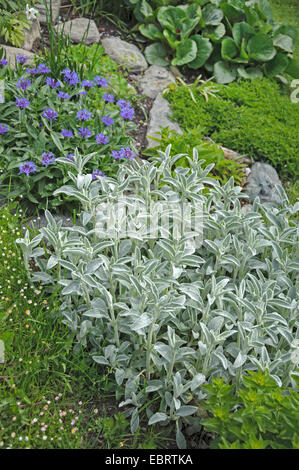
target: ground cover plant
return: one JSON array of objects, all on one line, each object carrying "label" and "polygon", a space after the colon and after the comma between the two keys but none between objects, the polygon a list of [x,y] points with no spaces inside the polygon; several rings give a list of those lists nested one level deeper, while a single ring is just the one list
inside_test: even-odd
[{"label": "ground cover plant", "polygon": [[[234,449],[278,449],[282,448],[295,449],[299,448],[298,424],[299,420],[299,392],[279,387],[275,381],[267,373],[253,372],[242,377],[242,387],[235,393],[234,387],[226,383],[221,379],[213,379],[211,383],[203,388],[208,391],[208,396],[203,407],[211,413],[212,417],[203,421],[204,428],[217,433],[217,438],[212,441],[211,448]],[[298,375],[293,374],[299,384]]]},{"label": "ground cover plant", "polygon": [[299,123],[299,104],[292,103],[289,97],[281,94],[277,83],[265,78],[251,81],[242,80],[228,85],[219,85],[219,90],[215,96],[209,98],[208,103],[195,88],[193,92],[196,100],[192,100],[188,88],[181,86],[176,87],[164,96],[170,103],[173,114],[173,119],[178,122],[183,130],[199,128],[203,135],[210,137],[213,141],[242,154],[248,154],[253,160],[269,162],[276,168],[281,178],[294,182],[298,176],[297,157],[297,151],[299,143],[298,129]]},{"label": "ground cover plant", "polygon": [[56,314],[60,302],[55,292],[50,296],[39,283],[35,285],[29,282],[21,251],[15,240],[21,236],[27,221],[16,203],[0,208],[0,251],[1,255],[0,274],[0,340],[5,343],[4,362],[0,364],[0,448],[24,449],[29,448],[70,448],[155,448],[171,442],[171,437],[157,432],[141,430],[133,437],[129,428],[129,422],[118,409],[114,396],[115,385],[108,374],[98,374],[97,364],[82,351],[73,352],[74,337]]},{"label": "ground cover plant", "polygon": [[293,52],[296,42],[296,29],[289,25],[275,24],[270,3],[266,0],[252,0],[248,1],[224,0],[190,2],[185,4],[161,6],[152,8],[147,1],[143,0],[135,6],[138,21],[144,21],[139,27],[140,33],[153,42],[145,48],[145,55],[149,63],[159,65],[187,66],[192,69],[199,69],[204,66],[207,72],[211,73],[218,83],[229,83],[239,77],[249,79],[266,76],[273,77],[284,72],[297,76],[298,72],[293,56]]},{"label": "ground cover plant", "polygon": [[[78,342],[100,367],[99,371],[114,370],[117,387],[116,395],[130,420],[131,433],[137,432],[141,415],[146,412],[149,425],[157,423],[175,427],[177,446],[183,449],[186,445],[185,432],[198,429],[200,422],[197,414],[205,393],[202,385],[214,377],[221,377],[239,387],[244,373],[248,370],[267,370],[279,386],[297,387],[292,374],[299,366],[292,358],[292,350],[298,342],[298,302],[296,295],[298,264],[296,258],[298,235],[296,222],[288,219],[299,207],[290,206],[282,187],[279,191],[284,202],[280,208],[265,208],[256,200],[250,212],[242,213],[240,204],[241,188],[234,185],[232,178],[223,186],[207,176],[211,168],[201,169],[202,161],[189,168],[176,168],[175,177],[171,177],[174,164],[182,155],[171,157],[169,146],[165,153],[160,152],[160,166],[147,162],[139,168],[137,162],[119,167],[117,178],[100,178],[93,181],[91,175],[83,173],[83,158],[76,151],[74,163],[62,158],[60,162],[74,166],[79,174],[70,176],[74,184],[61,187],[56,193],[75,197],[83,204],[79,224],[65,229],[46,211],[47,225],[33,241],[28,234],[18,240],[23,252],[25,266],[33,257],[40,271],[30,270],[29,275],[33,282],[39,281],[50,293],[61,287],[64,300],[60,307],[63,322],[69,325]],[[190,228],[182,229],[181,237],[170,236],[152,241],[146,224],[130,239],[122,239],[118,225],[110,238],[107,229],[99,232],[99,224],[105,221],[104,211],[97,219],[98,204],[116,201],[125,191],[130,205],[137,199],[145,215],[152,201],[201,203],[204,228],[203,244],[195,247],[190,241]],[[51,247],[43,255],[38,247],[42,240]],[[192,161],[197,162],[196,149]],[[211,189],[203,195],[206,186]]]},{"label": "ground cover plant", "polygon": [[1,164],[1,183],[9,198],[21,196],[29,208],[38,205],[40,210],[52,207],[59,208],[62,203],[61,198],[53,198],[53,191],[69,178],[65,166],[57,164],[57,157],[62,155],[72,160],[75,146],[85,153],[93,152],[93,157],[89,163],[90,173],[104,176],[113,174],[120,160],[133,157],[135,153],[130,145],[131,141],[129,134],[135,126],[132,121],[135,111],[129,100],[119,99],[104,76],[93,74],[92,78],[80,78],[75,70],[67,68],[62,71],[58,79],[52,77],[50,68],[42,61],[33,67],[27,67],[25,57],[19,57],[16,71],[11,70],[4,60],[0,70],[1,78],[5,79],[5,103],[1,104],[0,142]]},{"label": "ground cover plant", "polygon": [[[223,150],[218,146],[210,142],[203,142],[203,136],[201,129],[194,129],[186,131],[181,135],[167,128],[161,129],[160,138],[151,138],[159,143],[156,147],[143,151],[143,155],[148,156],[159,156],[159,151],[163,151],[170,143],[175,154],[188,154],[192,162],[193,148],[196,148],[200,159],[204,160],[203,168],[213,163],[211,171],[207,177],[215,178],[224,184],[233,176],[236,184],[240,184],[244,181],[245,175],[243,168],[245,165],[233,160],[226,159]],[[174,166],[188,167],[191,161],[185,156],[183,156],[175,162]]]}]

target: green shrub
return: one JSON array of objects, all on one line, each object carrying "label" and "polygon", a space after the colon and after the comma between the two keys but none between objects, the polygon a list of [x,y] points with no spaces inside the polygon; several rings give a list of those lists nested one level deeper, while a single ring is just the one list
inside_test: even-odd
[{"label": "green shrub", "polygon": [[218,143],[242,154],[248,154],[255,160],[265,160],[274,165],[281,177],[293,180],[298,176],[299,118],[299,104],[292,103],[289,98],[280,94],[278,85],[265,78],[261,80],[247,81],[242,80],[228,85],[219,85],[219,91],[216,96],[210,98],[207,103],[195,88],[193,92],[197,99],[197,103],[192,100],[188,90],[183,87],[177,87],[166,95],[171,105],[173,113],[173,119],[177,121],[183,130],[193,129],[199,127],[203,135],[208,136]]},{"label": "green shrub", "polygon": [[[288,449],[292,448],[299,449],[299,391],[290,390],[284,387],[279,387],[275,381],[267,373],[257,372],[250,372],[242,378],[243,385],[235,394],[233,385],[226,384],[221,378],[214,378],[210,384],[203,387],[208,393],[208,397],[202,407],[212,413],[213,417],[202,421],[206,430],[214,432],[219,435],[212,443],[211,448],[232,449]],[[299,375],[295,376],[298,382]]]},{"label": "green shrub", "polygon": [[[10,43],[14,46],[19,47],[21,46],[24,40],[24,29],[29,29],[30,27],[31,21],[27,19],[26,12],[26,4],[29,2],[26,0],[0,0],[0,38],[2,37],[6,42]],[[31,1],[31,6],[38,1],[36,0]]]},{"label": "green shrub", "polygon": [[[33,282],[40,282],[46,293],[61,288],[61,317],[76,336],[79,348],[83,345],[88,353],[99,365],[99,375],[104,371],[115,372],[117,399],[124,398],[120,405],[128,408],[125,415],[130,416],[131,432],[135,433],[145,409],[150,424],[161,423],[175,427],[178,447],[185,447],[184,427],[193,418],[198,422],[199,403],[205,396],[201,385],[217,375],[238,386],[245,370],[269,369],[271,376],[279,385],[293,386],[292,371],[298,369],[289,350],[298,340],[298,302],[296,292],[298,266],[297,257],[298,231],[295,222],[289,223],[289,217],[299,208],[290,206],[282,188],[278,187],[282,201],[280,208],[266,208],[256,200],[248,213],[242,212],[239,199],[244,197],[232,178],[222,187],[218,181],[208,178],[209,168],[201,169],[196,148],[193,156],[194,168],[176,168],[172,178],[174,163],[180,156],[171,157],[169,145],[165,152],[160,152],[158,164],[146,162],[141,166],[135,161],[119,166],[117,178],[103,178],[93,181],[90,174],[83,174],[83,158],[76,151],[74,166],[77,172],[70,185],[63,186],[54,194],[74,196],[83,207],[76,226],[65,228],[46,211],[47,227],[41,228],[39,235],[31,241],[28,231],[23,239],[19,239],[26,266],[33,257],[39,268],[27,272]],[[113,202],[123,204],[125,196],[126,209],[134,209],[124,215],[123,206],[115,206]],[[156,235],[156,216],[160,217]],[[189,209],[188,219],[182,211]],[[69,163],[66,159],[60,158],[61,163]]]},{"label": "green shrub", "polygon": [[189,131],[185,131],[182,135],[168,129],[169,128],[161,129],[160,140],[153,138],[159,142],[158,146],[144,151],[143,154],[147,156],[152,156],[153,160],[159,155],[159,151],[163,150],[170,143],[175,154],[187,154],[177,160],[174,165],[175,168],[179,166],[186,168],[190,166],[190,163],[188,157],[192,160],[193,147],[197,149],[199,156],[203,161],[202,167],[205,168],[209,165],[214,164],[208,176],[217,179],[223,184],[227,182],[232,175],[236,183],[239,184],[244,180],[244,173],[242,170],[243,165],[234,160],[229,160],[225,158],[224,153],[221,148],[215,144],[202,141],[202,134],[199,129],[194,129]]}]

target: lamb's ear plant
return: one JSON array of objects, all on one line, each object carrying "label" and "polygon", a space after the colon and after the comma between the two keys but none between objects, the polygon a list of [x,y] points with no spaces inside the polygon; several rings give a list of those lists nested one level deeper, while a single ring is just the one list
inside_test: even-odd
[{"label": "lamb's ear plant", "polygon": [[[232,177],[224,186],[207,176],[212,168],[203,168],[195,148],[191,168],[173,167],[181,155],[171,156],[170,145],[165,152],[159,152],[160,165],[147,161],[141,166],[135,161],[128,161],[118,169],[117,177],[94,180],[83,172],[88,159],[76,154],[74,161],[63,161],[72,168],[69,175],[72,182],[54,193],[74,197],[82,207],[78,224],[68,228],[56,223],[50,213],[46,212],[48,225],[39,232],[46,247],[47,258],[40,252],[28,252],[28,239],[19,240],[27,260],[32,255],[39,269],[31,272],[32,280],[38,281],[51,291],[58,285],[61,290],[61,317],[77,337],[77,347],[83,345],[99,366],[99,374],[104,369],[115,374],[116,396],[130,421],[132,433],[137,430],[141,420],[147,417],[149,424],[170,425],[175,427],[178,448],[187,447],[185,428],[200,425],[200,404],[207,394],[203,386],[214,377],[221,377],[238,389],[247,370],[267,370],[278,386],[294,387],[294,374],[298,369],[293,350],[299,339],[298,298],[298,225],[288,217],[299,208],[290,206],[284,191],[280,189],[282,205],[275,208],[263,207],[257,198],[249,212],[242,212],[241,200],[245,197],[240,187],[235,186]],[[169,217],[169,224],[159,224],[159,231],[155,234],[151,226],[144,223],[147,215],[162,217],[166,212],[155,213],[155,208],[162,203],[182,208],[187,203],[191,222],[202,220],[195,233],[186,223],[177,231],[177,213]],[[105,226],[107,219],[104,209],[122,199],[125,193],[127,208],[139,207],[135,219],[132,211],[118,213],[119,224]],[[130,225],[124,235],[122,225],[125,221]],[[117,212],[112,209],[110,223]]]}]

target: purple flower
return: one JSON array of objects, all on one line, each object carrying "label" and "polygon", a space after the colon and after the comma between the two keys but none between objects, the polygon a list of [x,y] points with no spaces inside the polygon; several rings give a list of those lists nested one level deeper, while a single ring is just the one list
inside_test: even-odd
[{"label": "purple flower", "polygon": [[99,86],[103,87],[107,87],[108,85],[108,80],[106,78],[98,76],[97,75],[94,79],[94,82]]},{"label": "purple flower", "polygon": [[28,177],[29,175],[29,174],[37,171],[37,168],[33,162],[29,161],[28,161],[23,164],[19,166],[19,170],[20,170],[19,174],[25,173]]},{"label": "purple flower", "polygon": [[69,99],[70,97],[71,96],[67,93],[60,91],[57,93],[57,97],[63,99]]},{"label": "purple flower", "polygon": [[116,159],[125,158],[127,158],[131,160],[135,157],[136,157],[136,154],[128,147],[126,148],[122,148],[118,151],[113,151],[111,152],[111,156]]},{"label": "purple flower", "polygon": [[16,85],[17,88],[21,88],[24,92],[30,85],[31,87],[31,81],[28,79],[19,79]]},{"label": "purple flower", "polygon": [[97,179],[98,175],[100,177],[106,177],[106,176],[101,170],[97,169],[95,170],[93,170],[92,174],[92,178],[93,180],[97,180],[98,178]]},{"label": "purple flower", "polygon": [[17,63],[18,63],[22,65],[26,63],[29,58],[28,56],[23,56],[22,54],[18,53],[17,56]]},{"label": "purple flower", "polygon": [[28,99],[24,98],[16,98],[16,106],[22,109],[24,109],[30,105],[30,101]]},{"label": "purple flower", "polygon": [[31,68],[27,68],[26,71],[28,74],[37,74],[38,72],[36,68],[30,69]]},{"label": "purple flower", "polygon": [[4,125],[1,123],[0,124],[0,134],[5,134],[8,130],[8,126]]},{"label": "purple flower", "polygon": [[114,120],[112,118],[105,116],[101,118],[102,122],[108,126],[110,126],[114,124]]},{"label": "purple flower", "polygon": [[51,69],[50,69],[45,65],[47,64],[42,63],[40,64],[39,64],[36,70],[36,73],[40,73],[45,74],[51,73]]},{"label": "purple flower", "polygon": [[109,94],[105,93],[104,94],[102,98],[104,101],[108,102],[113,103],[115,100],[114,96],[111,94],[107,95]]},{"label": "purple flower", "polygon": [[54,156],[52,152],[48,153],[45,153],[45,151],[42,155],[42,165],[46,167],[48,167],[51,163],[55,161],[55,160]]},{"label": "purple flower", "polygon": [[64,129],[61,131],[61,135],[64,137],[71,137],[73,136],[73,132],[70,130]]},{"label": "purple flower", "polygon": [[101,133],[100,133],[96,135],[96,140],[98,144],[107,144],[109,141],[108,137]]},{"label": "purple flower", "polygon": [[77,114],[76,118],[80,120],[84,120],[87,121],[91,119],[92,115],[93,114],[88,111],[89,110],[83,109],[84,110],[79,110],[77,113]]},{"label": "purple flower", "polygon": [[8,65],[8,61],[4,58],[0,60],[0,66],[3,66]]},{"label": "purple flower", "polygon": [[125,107],[131,107],[131,103],[130,102],[123,99],[121,99],[117,101],[117,105],[122,108]]},{"label": "purple flower", "polygon": [[68,154],[67,153],[66,158],[72,161],[74,161],[74,154]]},{"label": "purple flower", "polygon": [[92,80],[84,80],[83,79],[82,84],[83,87],[92,88],[96,85],[95,84]]},{"label": "purple flower", "polygon": [[83,137],[81,138],[86,138],[90,137],[91,133],[91,131],[86,127],[83,127],[79,128],[79,134]]},{"label": "purple flower", "polygon": [[70,85],[75,85],[79,83],[79,78],[76,72],[69,69],[64,69],[62,72],[62,73],[64,76],[64,80]]},{"label": "purple flower", "polygon": [[46,84],[52,88],[55,89],[61,86],[60,82],[55,80],[55,79],[51,77],[47,77],[46,80]]},{"label": "purple flower", "polygon": [[120,116],[124,119],[127,119],[132,120],[135,112],[133,108],[125,107],[123,107],[120,112]]},{"label": "purple flower", "polygon": [[42,115],[51,121],[52,120],[57,118],[58,117],[58,113],[57,111],[50,108],[49,108],[45,110]]},{"label": "purple flower", "polygon": [[82,91],[78,93],[81,95],[85,95],[88,93],[86,91]]}]

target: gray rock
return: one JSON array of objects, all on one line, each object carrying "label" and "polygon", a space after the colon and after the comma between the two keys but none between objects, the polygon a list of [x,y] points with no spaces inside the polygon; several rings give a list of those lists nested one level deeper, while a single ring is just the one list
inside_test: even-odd
[{"label": "gray rock", "polygon": [[64,34],[70,37],[71,41],[75,43],[80,43],[83,39],[83,43],[88,45],[99,42],[100,38],[100,34],[96,25],[94,21],[87,18],[77,18],[67,22],[63,24],[59,24],[55,27],[58,32],[63,31]]},{"label": "gray rock", "polygon": [[160,144],[159,143],[148,138],[151,137],[159,138],[160,127],[168,127],[173,130],[180,134],[183,133],[181,129],[177,123],[170,121],[169,117],[171,114],[171,112],[168,101],[163,98],[160,92],[153,103],[152,108],[150,112],[150,119],[148,127],[147,132],[146,138],[148,143],[147,148],[152,148]]},{"label": "gray rock", "polygon": [[50,8],[52,4],[52,21],[54,25],[57,21],[61,4],[61,0],[45,0],[44,3],[40,3],[36,5],[35,6],[36,10],[37,8],[40,14],[39,19],[39,20],[41,24],[46,24],[47,22],[47,16],[46,18],[47,10],[50,14]]},{"label": "gray rock", "polygon": [[5,50],[6,54],[6,58],[8,61],[12,69],[14,69],[17,55],[18,54],[29,57],[28,62],[27,60],[26,65],[29,64],[29,65],[34,63],[33,59],[34,55],[33,53],[23,49],[4,45],[0,44],[0,48],[1,47]]},{"label": "gray rock", "polygon": [[148,65],[143,55],[137,46],[126,42],[118,38],[114,37],[109,37],[107,38],[103,38],[101,42],[105,50],[106,54],[119,64],[123,66],[127,69],[132,72],[141,72],[147,69]]},{"label": "gray rock", "polygon": [[276,205],[280,203],[280,198],[275,185],[281,185],[281,182],[275,169],[271,165],[263,163],[257,162],[252,166],[250,174],[248,178],[248,182],[245,188],[245,191],[248,195],[251,202],[258,196],[262,203],[267,203],[272,205]]},{"label": "gray rock", "polygon": [[31,26],[29,30],[25,29],[24,32],[24,41],[22,45],[22,48],[26,50],[31,51],[32,48],[35,40],[41,37],[39,20],[35,19],[34,21],[33,19]]},{"label": "gray rock", "polygon": [[171,83],[175,83],[175,79],[174,75],[165,68],[160,66],[152,65],[145,71],[144,76],[140,78],[139,83],[139,89],[142,94],[150,98],[154,99],[161,92]]}]

